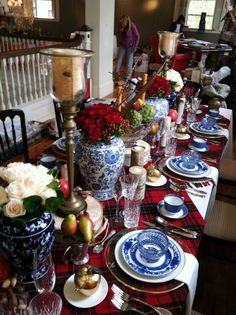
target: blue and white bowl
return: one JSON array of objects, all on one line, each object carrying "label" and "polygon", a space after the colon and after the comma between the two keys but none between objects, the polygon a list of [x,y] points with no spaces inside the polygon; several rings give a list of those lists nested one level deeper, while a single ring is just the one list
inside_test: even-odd
[{"label": "blue and white bowl", "polygon": [[167,252],[169,244],[169,242],[167,236],[162,232],[158,230],[144,230],[138,234],[137,241],[137,247],[139,251],[141,256],[146,262],[150,263],[154,263]]},{"label": "blue and white bowl", "polygon": [[164,198],[164,204],[165,210],[169,212],[170,213],[177,213],[183,208],[184,202],[184,198],[178,195],[172,194],[167,194]]}]

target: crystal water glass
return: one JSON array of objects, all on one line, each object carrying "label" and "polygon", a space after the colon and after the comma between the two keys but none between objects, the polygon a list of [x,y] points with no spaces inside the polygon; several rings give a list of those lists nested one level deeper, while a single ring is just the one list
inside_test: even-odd
[{"label": "crystal water glass", "polygon": [[124,226],[128,228],[134,227],[138,225],[137,222],[137,215],[139,219],[140,209],[140,202],[134,200],[135,194],[138,184],[139,180],[138,179],[135,175],[131,174],[126,174],[128,175],[122,175],[120,178],[123,194],[125,200],[124,207]]},{"label": "crystal water glass", "polygon": [[120,201],[123,196],[123,192],[120,180],[118,178],[118,180],[115,184],[113,194],[113,198],[115,199],[116,205],[115,217],[111,219],[116,223],[121,222],[122,212],[123,211],[119,212],[119,205]]},{"label": "crystal water glass", "polygon": [[41,254],[40,250],[36,250],[34,253],[33,262],[33,268],[32,279],[33,277],[35,287],[38,293],[51,292],[54,288],[56,280],[56,277],[54,263],[52,258],[52,254],[50,253],[45,256],[41,256]]},{"label": "crystal water glass", "polygon": [[29,315],[60,315],[62,310],[62,305],[63,305],[61,297],[57,294],[53,292],[44,292],[46,293],[39,294],[32,298],[32,299],[29,304],[28,309]]}]

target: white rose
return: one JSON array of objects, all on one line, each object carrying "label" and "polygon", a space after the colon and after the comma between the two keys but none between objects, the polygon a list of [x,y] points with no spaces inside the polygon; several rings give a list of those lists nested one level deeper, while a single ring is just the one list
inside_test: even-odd
[{"label": "white rose", "polygon": [[5,188],[5,190],[9,198],[10,199],[14,198],[18,198],[21,199],[25,197],[25,191],[24,187],[23,182],[13,181]]},{"label": "white rose", "polygon": [[175,92],[179,92],[182,88],[184,84],[183,83],[182,77],[181,76],[179,72],[173,69],[170,69],[166,71],[166,79],[168,80],[172,80],[170,81],[176,82],[175,91]]},{"label": "white rose", "polygon": [[57,195],[56,191],[50,188],[48,188],[44,190],[40,193],[40,195],[43,200],[43,204],[45,204],[45,200],[51,197],[57,197]]},{"label": "white rose", "polygon": [[27,211],[23,208],[23,204],[22,200],[18,199],[11,199],[4,207],[4,215],[8,217],[15,218],[13,217],[24,216],[26,212]]},{"label": "white rose", "polygon": [[0,186],[0,204],[1,204],[5,203],[9,201],[9,199],[5,190],[4,187]]}]

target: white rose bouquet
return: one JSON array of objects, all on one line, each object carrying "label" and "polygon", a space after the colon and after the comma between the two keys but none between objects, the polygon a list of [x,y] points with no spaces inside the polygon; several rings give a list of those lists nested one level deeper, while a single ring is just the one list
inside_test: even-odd
[{"label": "white rose bouquet", "polygon": [[165,75],[166,79],[171,81],[172,89],[174,92],[178,92],[182,89],[184,84],[181,76],[179,72],[173,69],[170,69],[166,71]]},{"label": "white rose bouquet", "polygon": [[40,217],[44,211],[48,211],[52,212],[56,211],[65,198],[61,191],[59,182],[47,168],[41,165],[33,165],[29,163],[18,162],[14,162],[5,167],[0,167],[0,178],[7,184],[3,186],[0,185],[0,222],[5,219],[13,219],[18,222],[24,224],[28,221],[34,218]]}]

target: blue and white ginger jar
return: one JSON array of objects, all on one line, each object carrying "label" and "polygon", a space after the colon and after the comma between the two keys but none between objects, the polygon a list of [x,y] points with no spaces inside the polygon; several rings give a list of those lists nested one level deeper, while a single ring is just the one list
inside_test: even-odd
[{"label": "blue and white ginger jar", "polygon": [[77,145],[75,155],[77,164],[79,168],[80,174],[82,175],[86,188],[92,191],[93,197],[99,200],[108,200],[113,198],[113,192],[115,184],[118,178],[121,173],[123,167],[125,156],[125,148],[123,140],[121,138],[113,137],[110,142],[110,144],[106,144],[100,141],[96,142],[93,142],[83,138],[80,138]]},{"label": "blue and white ginger jar", "polygon": [[156,115],[155,116],[154,121],[159,122],[160,122],[161,119],[167,116],[169,109],[169,104],[168,100],[164,98],[152,97],[146,97],[145,100],[145,104],[148,104],[153,106],[156,111]]},{"label": "blue and white ginger jar", "polygon": [[40,249],[40,252],[43,257],[50,253],[55,239],[55,235],[54,233],[55,229],[54,224],[55,224],[53,216],[50,212],[44,212],[42,216],[38,218],[33,219],[27,223],[23,226],[17,226],[14,222],[6,219],[0,230],[0,246],[9,258],[13,268],[13,271],[17,278],[17,281],[24,284],[33,282],[32,276],[33,268],[33,254],[36,249]]}]

